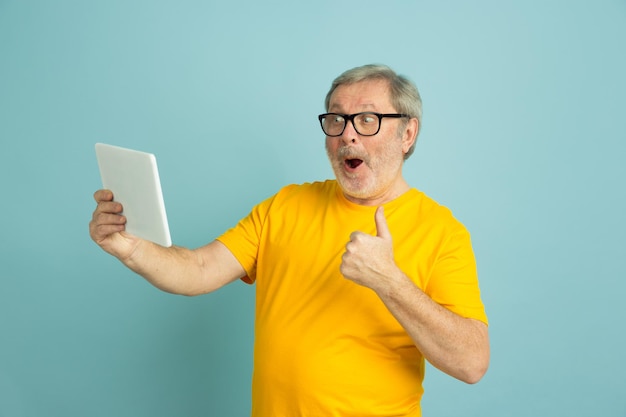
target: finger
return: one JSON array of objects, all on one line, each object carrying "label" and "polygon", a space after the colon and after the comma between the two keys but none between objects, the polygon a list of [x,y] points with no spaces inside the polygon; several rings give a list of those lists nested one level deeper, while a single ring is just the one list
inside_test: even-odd
[{"label": "finger", "polygon": [[113,199],[113,194],[110,190],[104,189],[102,189],[95,192],[93,197],[96,202],[107,201],[112,201]]},{"label": "finger", "polygon": [[359,231],[355,231],[351,233],[349,237],[349,242],[352,242],[357,240],[365,233],[363,233]]},{"label": "finger", "polygon": [[106,238],[113,233],[120,232],[125,230],[125,220],[122,216],[102,215],[93,219],[89,224],[89,231],[91,236],[94,241],[99,242]]},{"label": "finger", "polygon": [[123,212],[123,207],[120,203],[114,202],[105,201],[103,202],[98,203],[95,213],[113,213],[118,214]]},{"label": "finger", "polygon": [[384,213],[384,208],[380,205],[375,212],[375,220],[377,232],[377,236],[387,240],[391,240],[391,234],[388,227]]},{"label": "finger", "polygon": [[94,223],[100,225],[105,225],[109,224],[114,225],[121,224],[125,224],[127,220],[125,216],[117,214],[111,213],[99,213],[95,215],[94,214],[93,219]]},{"label": "finger", "polygon": [[90,226],[90,233],[93,239],[97,242],[115,233],[125,231],[125,224],[99,224],[91,223]]}]

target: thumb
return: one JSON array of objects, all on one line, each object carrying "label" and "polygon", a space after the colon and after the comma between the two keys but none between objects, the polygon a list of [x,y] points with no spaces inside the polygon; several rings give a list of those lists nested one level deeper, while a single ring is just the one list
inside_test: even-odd
[{"label": "thumb", "polygon": [[377,237],[379,237],[388,240],[392,240],[391,234],[388,227],[384,213],[384,208],[380,205],[375,212],[375,220],[377,232]]}]

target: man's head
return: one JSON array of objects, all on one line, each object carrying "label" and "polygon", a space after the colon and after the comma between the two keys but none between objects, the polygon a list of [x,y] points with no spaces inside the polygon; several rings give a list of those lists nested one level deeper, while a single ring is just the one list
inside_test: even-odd
[{"label": "man's head", "polygon": [[[416,133],[416,139],[422,124],[422,101],[418,90],[414,83],[405,77],[397,73],[387,66],[383,65],[370,64],[354,68],[346,71],[334,80],[325,98],[325,105],[326,111],[329,111],[330,100],[333,93],[339,85],[345,85],[357,83],[363,81],[378,80],[382,80],[386,81],[389,87],[390,100],[397,113],[405,114],[418,119],[418,130]],[[416,140],[408,151],[404,156],[405,160],[409,158],[414,151]]]},{"label": "man's head", "polygon": [[326,100],[327,113],[319,116],[322,128],[326,134],[326,150],[337,179],[345,195],[354,202],[365,205],[382,204],[399,196],[407,190],[408,186],[402,175],[403,162],[413,150],[419,126],[418,116],[420,116],[419,95],[411,83],[399,78],[392,70],[382,66],[365,66],[348,71],[334,81]]}]

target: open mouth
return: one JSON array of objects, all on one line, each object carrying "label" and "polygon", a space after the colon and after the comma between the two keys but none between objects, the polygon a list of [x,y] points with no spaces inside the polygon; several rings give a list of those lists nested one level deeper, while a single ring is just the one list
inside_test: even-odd
[{"label": "open mouth", "polygon": [[363,160],[359,159],[347,159],[346,158],[345,163],[349,168],[354,169],[361,165],[363,162]]}]

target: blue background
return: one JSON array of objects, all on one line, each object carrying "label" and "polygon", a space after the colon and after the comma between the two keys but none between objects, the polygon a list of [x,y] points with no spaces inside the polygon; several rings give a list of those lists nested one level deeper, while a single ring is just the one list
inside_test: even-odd
[{"label": "blue background", "polygon": [[404,167],[408,181],[450,208],[472,233],[490,325],[493,362],[482,382],[471,387],[428,368],[423,405],[425,416],[626,416],[626,295],[625,192],[626,2],[622,0],[501,2],[335,1],[35,1],[0,0],[0,238],[0,416],[244,416],[249,413],[252,360],[254,288],[239,282],[210,295],[188,299],[159,292],[100,250],[88,237],[88,222],[94,207],[92,194],[100,185],[93,145],[100,141],[156,153],[173,237],[177,245],[196,247],[210,241],[249,212],[251,206],[288,184],[332,177],[316,115],[323,111],[323,99],[333,78],[346,69],[367,63],[385,63],[416,81],[424,99],[424,120],[416,152]]}]

